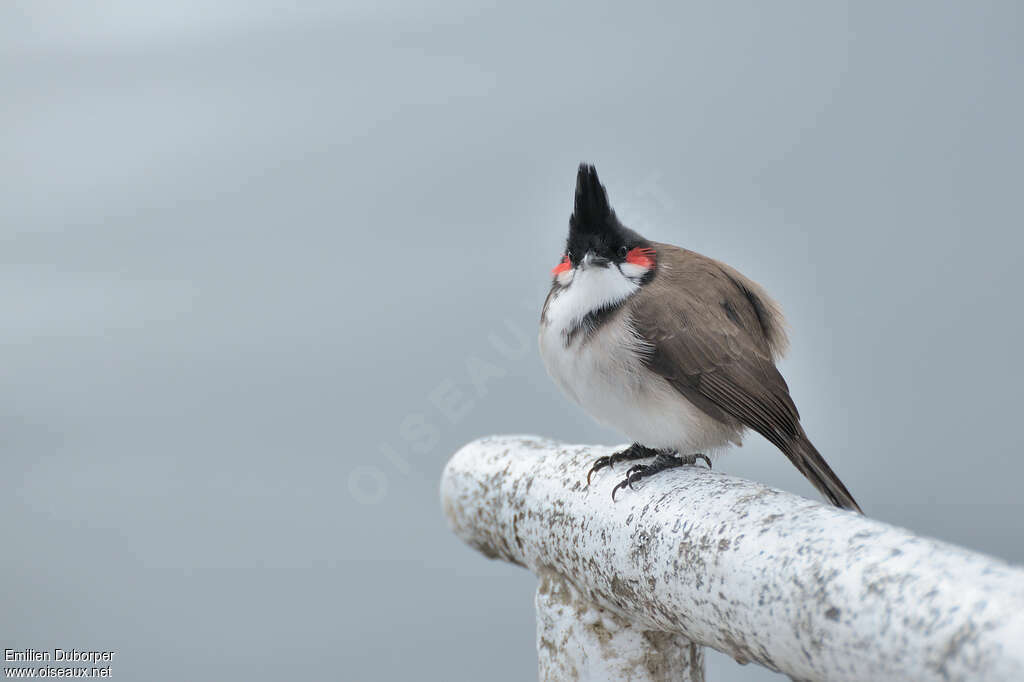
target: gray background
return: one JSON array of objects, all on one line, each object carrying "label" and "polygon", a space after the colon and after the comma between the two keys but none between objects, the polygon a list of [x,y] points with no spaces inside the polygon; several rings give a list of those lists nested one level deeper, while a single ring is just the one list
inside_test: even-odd
[{"label": "gray background", "polygon": [[[566,230],[577,162],[595,161],[623,220],[648,235],[721,258],[765,285],[785,305],[794,346],[783,367],[810,434],[871,516],[1022,563],[1021,296],[1024,11],[1017,2],[616,4],[371,2],[278,7],[260,2],[164,3],[123,0],[98,6],[60,2],[5,3],[0,13],[0,345],[0,586],[0,647],[116,649],[116,678],[156,680],[394,679],[519,680],[535,676],[531,574],[475,555],[448,533],[438,505],[438,479],[448,454],[477,435],[526,431],[578,442],[621,443],[561,397],[544,373],[533,342],[535,321]],[[770,445],[753,436],[719,468],[804,494],[814,492]],[[776,676],[715,654],[708,662],[712,680],[765,680]],[[433,393],[458,389],[466,407],[453,423],[434,404]],[[483,366],[492,374],[483,384],[469,378]]]}]

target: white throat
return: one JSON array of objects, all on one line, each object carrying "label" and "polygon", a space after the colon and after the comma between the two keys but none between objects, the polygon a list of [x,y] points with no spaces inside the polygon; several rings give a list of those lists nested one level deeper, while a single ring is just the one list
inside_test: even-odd
[{"label": "white throat", "polygon": [[558,279],[563,288],[553,293],[548,303],[546,319],[553,332],[567,332],[577,326],[589,313],[612,306],[626,299],[639,289],[639,285],[621,272],[620,268],[613,264],[607,267],[593,266],[586,266],[570,270],[559,274]]}]

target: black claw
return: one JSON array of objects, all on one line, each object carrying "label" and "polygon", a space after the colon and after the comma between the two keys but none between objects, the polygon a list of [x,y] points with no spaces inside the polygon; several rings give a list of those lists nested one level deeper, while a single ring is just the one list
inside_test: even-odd
[{"label": "black claw", "polygon": [[614,487],[611,494],[613,502],[615,502],[615,496],[618,490],[619,490],[627,486],[628,481],[628,477],[627,479],[621,482]]},{"label": "black claw", "polygon": [[703,459],[707,464],[710,470],[711,462],[707,455],[700,453],[682,456],[677,456],[661,452],[652,463],[635,465],[628,469],[624,479],[613,488],[612,495],[613,502],[618,490],[628,487],[634,491],[634,483],[642,479],[647,478],[667,469],[675,468],[685,465],[695,465],[698,458]]},{"label": "black claw", "polygon": [[589,486],[591,482],[591,478],[594,473],[605,467],[612,467],[612,461],[610,457],[606,456],[602,456],[596,460],[588,472],[587,477],[587,485]]},{"label": "black claw", "polygon": [[645,470],[649,468],[648,465],[636,465],[627,470],[625,482],[631,490],[635,490],[633,483],[636,480],[642,477]]},{"label": "black claw", "polygon": [[587,485],[590,485],[593,474],[604,468],[612,468],[615,463],[622,461],[628,461],[645,458],[652,457],[658,454],[656,451],[635,443],[624,450],[614,453],[608,456],[603,456],[595,460],[587,475]]}]

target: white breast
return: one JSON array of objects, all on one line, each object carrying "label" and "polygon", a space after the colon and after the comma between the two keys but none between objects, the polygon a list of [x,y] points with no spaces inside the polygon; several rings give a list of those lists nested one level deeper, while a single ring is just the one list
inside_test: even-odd
[{"label": "white breast", "polygon": [[568,285],[551,294],[541,324],[539,341],[542,358],[548,372],[563,391],[600,422],[621,431],[634,441],[653,448],[674,449],[684,453],[705,452],[732,442],[739,443],[739,430],[711,418],[694,406],[662,378],[644,367],[641,356],[645,343],[633,330],[627,311],[621,311],[590,335],[576,333],[566,345],[568,334],[589,312],[624,301],[640,287],[613,267],[577,269],[563,281]]}]

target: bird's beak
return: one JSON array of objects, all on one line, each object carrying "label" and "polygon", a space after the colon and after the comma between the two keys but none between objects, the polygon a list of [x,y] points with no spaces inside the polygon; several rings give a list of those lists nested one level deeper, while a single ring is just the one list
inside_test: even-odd
[{"label": "bird's beak", "polygon": [[582,265],[584,268],[593,267],[607,267],[610,263],[609,259],[597,255],[592,252],[587,252],[582,261]]}]

